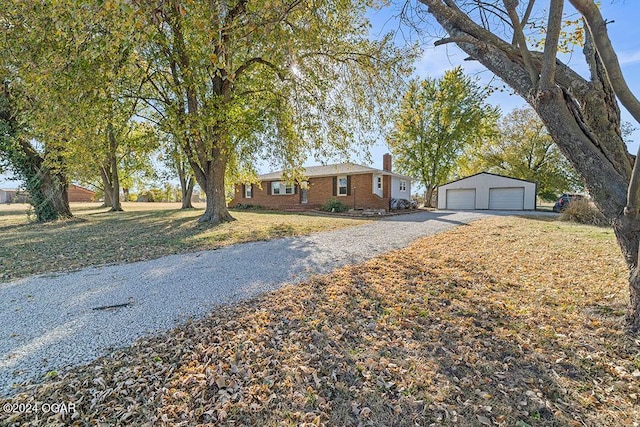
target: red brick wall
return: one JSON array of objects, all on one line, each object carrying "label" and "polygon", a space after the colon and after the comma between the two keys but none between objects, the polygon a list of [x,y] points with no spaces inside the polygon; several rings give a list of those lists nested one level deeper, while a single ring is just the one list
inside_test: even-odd
[{"label": "red brick wall", "polygon": [[295,207],[300,205],[300,199],[299,188],[296,188],[296,194],[290,195],[272,195],[267,193],[268,187],[267,182],[262,182],[262,186],[261,190],[257,184],[253,184],[253,198],[246,198],[243,189],[243,185],[236,185],[234,197],[229,205],[232,207],[238,204],[244,204],[257,205],[268,208],[279,209],[285,209]]},{"label": "red brick wall", "polygon": [[[254,183],[253,188],[253,197],[249,199],[245,198],[242,185],[236,185],[234,197],[230,203],[231,207],[240,204],[258,205],[266,208],[281,209],[304,208],[313,209],[318,208],[334,197],[352,208],[354,202],[353,189],[350,195],[344,196],[333,196],[333,177],[318,177],[309,179],[308,204],[304,205],[300,203],[300,189],[296,188],[296,195],[275,195],[267,194],[267,183],[262,181],[262,190]],[[356,207],[362,208],[389,209],[390,185],[391,181],[389,176],[383,176],[383,199],[372,192],[373,182],[373,174],[360,174],[358,175],[350,175],[351,188],[356,187],[355,193]]]},{"label": "red brick wall", "polygon": [[[386,192],[386,187],[387,185],[385,179],[388,177],[383,177],[383,198],[373,193],[373,174],[363,174],[361,175],[353,175],[351,179],[351,186],[356,188],[355,192],[356,194],[355,201],[357,208],[388,209],[389,207],[389,198]],[[353,189],[351,196],[347,196],[348,202],[344,201],[348,206],[353,207]]]},{"label": "red brick wall", "polygon": [[95,194],[93,191],[74,185],[70,185],[68,188],[68,202],[88,202],[92,201]]}]

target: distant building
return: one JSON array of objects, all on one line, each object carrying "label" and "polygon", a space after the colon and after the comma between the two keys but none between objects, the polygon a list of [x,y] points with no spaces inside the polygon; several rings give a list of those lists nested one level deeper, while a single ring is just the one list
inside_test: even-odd
[{"label": "distant building", "polygon": [[21,203],[29,203],[29,194],[26,190],[18,189],[0,189],[0,204]]},{"label": "distant building", "polygon": [[14,201],[16,197],[17,190],[13,189],[0,189],[0,203],[14,203]]},{"label": "distant building", "polygon": [[90,202],[95,200],[95,192],[91,190],[81,186],[74,184],[70,184],[68,190],[68,202]]}]

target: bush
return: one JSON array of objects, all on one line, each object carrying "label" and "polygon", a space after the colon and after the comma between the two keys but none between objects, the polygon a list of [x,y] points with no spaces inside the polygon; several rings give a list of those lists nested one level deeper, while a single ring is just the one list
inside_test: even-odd
[{"label": "bush", "polygon": [[156,200],[152,191],[147,190],[143,192],[137,197],[136,201],[139,202],[155,202]]},{"label": "bush", "polygon": [[417,207],[417,203],[412,200],[391,198],[390,203],[390,209],[395,210],[410,209],[415,208]]},{"label": "bush", "polygon": [[233,208],[239,210],[261,210],[265,209],[260,205],[246,204],[238,203],[240,204],[236,204]]},{"label": "bush", "polygon": [[342,202],[334,198],[332,198],[324,204],[321,208],[321,210],[328,212],[345,212],[349,209],[347,205],[346,205]]},{"label": "bush", "polygon": [[577,223],[601,226],[605,225],[609,225],[609,223],[599,210],[586,198],[571,200],[566,207],[560,214],[560,219],[563,221],[577,222]]}]

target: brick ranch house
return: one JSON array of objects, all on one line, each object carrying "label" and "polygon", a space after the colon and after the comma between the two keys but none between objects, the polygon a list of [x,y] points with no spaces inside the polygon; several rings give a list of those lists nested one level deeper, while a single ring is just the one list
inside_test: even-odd
[{"label": "brick ranch house", "polygon": [[234,189],[234,197],[230,203],[232,207],[241,204],[253,205],[282,210],[307,210],[319,208],[332,198],[338,199],[348,206],[366,209],[389,209],[391,198],[410,200],[411,190],[411,178],[392,172],[392,161],[390,153],[383,156],[383,170],[350,163],[345,163],[310,167],[306,168],[304,174],[308,179],[300,184],[287,182],[282,179],[282,171],[257,176],[260,184],[237,184]]}]

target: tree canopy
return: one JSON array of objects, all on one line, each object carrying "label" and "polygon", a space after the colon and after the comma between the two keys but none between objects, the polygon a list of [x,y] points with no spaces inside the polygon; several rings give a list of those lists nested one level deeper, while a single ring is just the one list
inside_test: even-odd
[{"label": "tree canopy", "polygon": [[315,2],[244,0],[208,3],[171,0],[136,3],[136,13],[146,34],[142,68],[149,70],[146,102],[154,111],[163,130],[173,135],[182,148],[200,186],[206,194],[207,207],[200,221],[216,223],[232,219],[225,205],[225,178],[247,171],[255,171],[255,162],[264,156],[292,171],[292,181],[298,177],[295,173],[310,152],[328,153],[348,151],[354,142],[367,143],[385,117],[401,77],[406,73],[410,53],[393,48],[390,36],[374,42],[368,38],[369,25],[365,16],[367,2],[340,2],[325,0]]},{"label": "tree canopy", "polygon": [[471,154],[471,158],[466,166],[467,172],[474,173],[481,171],[487,171],[536,182],[538,196],[548,201],[555,200],[561,193],[569,191],[574,192],[581,190],[582,184],[574,169],[561,152],[534,111],[530,108],[520,108],[512,111],[500,119],[498,127],[499,131],[495,138],[487,139]]},{"label": "tree canopy", "polygon": [[462,69],[458,67],[445,73],[441,79],[412,80],[401,102],[393,131],[389,134],[387,141],[395,157],[398,170],[419,180],[426,189],[426,204],[429,205],[434,189],[453,177],[459,169],[460,159],[464,151],[480,144],[487,138],[495,134],[498,110],[486,104],[485,100],[488,95],[474,80],[463,74]]},{"label": "tree canopy", "polygon": [[[408,73],[413,51],[394,47],[391,34],[371,41],[366,8],[380,6],[375,2],[306,1],[220,0],[211,2],[170,0],[120,2],[115,0],[80,2],[73,0],[50,2],[11,0],[0,12],[2,31],[2,80],[12,98],[13,118],[20,124],[6,141],[3,159],[13,165],[18,158],[7,153],[25,152],[17,140],[37,142],[31,148],[57,176],[57,194],[65,195],[68,176],[88,176],[86,168],[90,163],[102,178],[106,203],[119,210],[120,173],[124,172],[123,152],[131,152],[129,136],[139,120],[155,125],[157,131],[172,135],[206,197],[208,206],[200,220],[215,223],[232,219],[225,206],[225,179],[240,177],[255,179],[257,162],[265,158],[291,172],[290,180],[300,179],[300,167],[311,154],[326,158],[373,142],[387,119],[403,77]],[[86,170],[73,170],[78,163]]]}]

